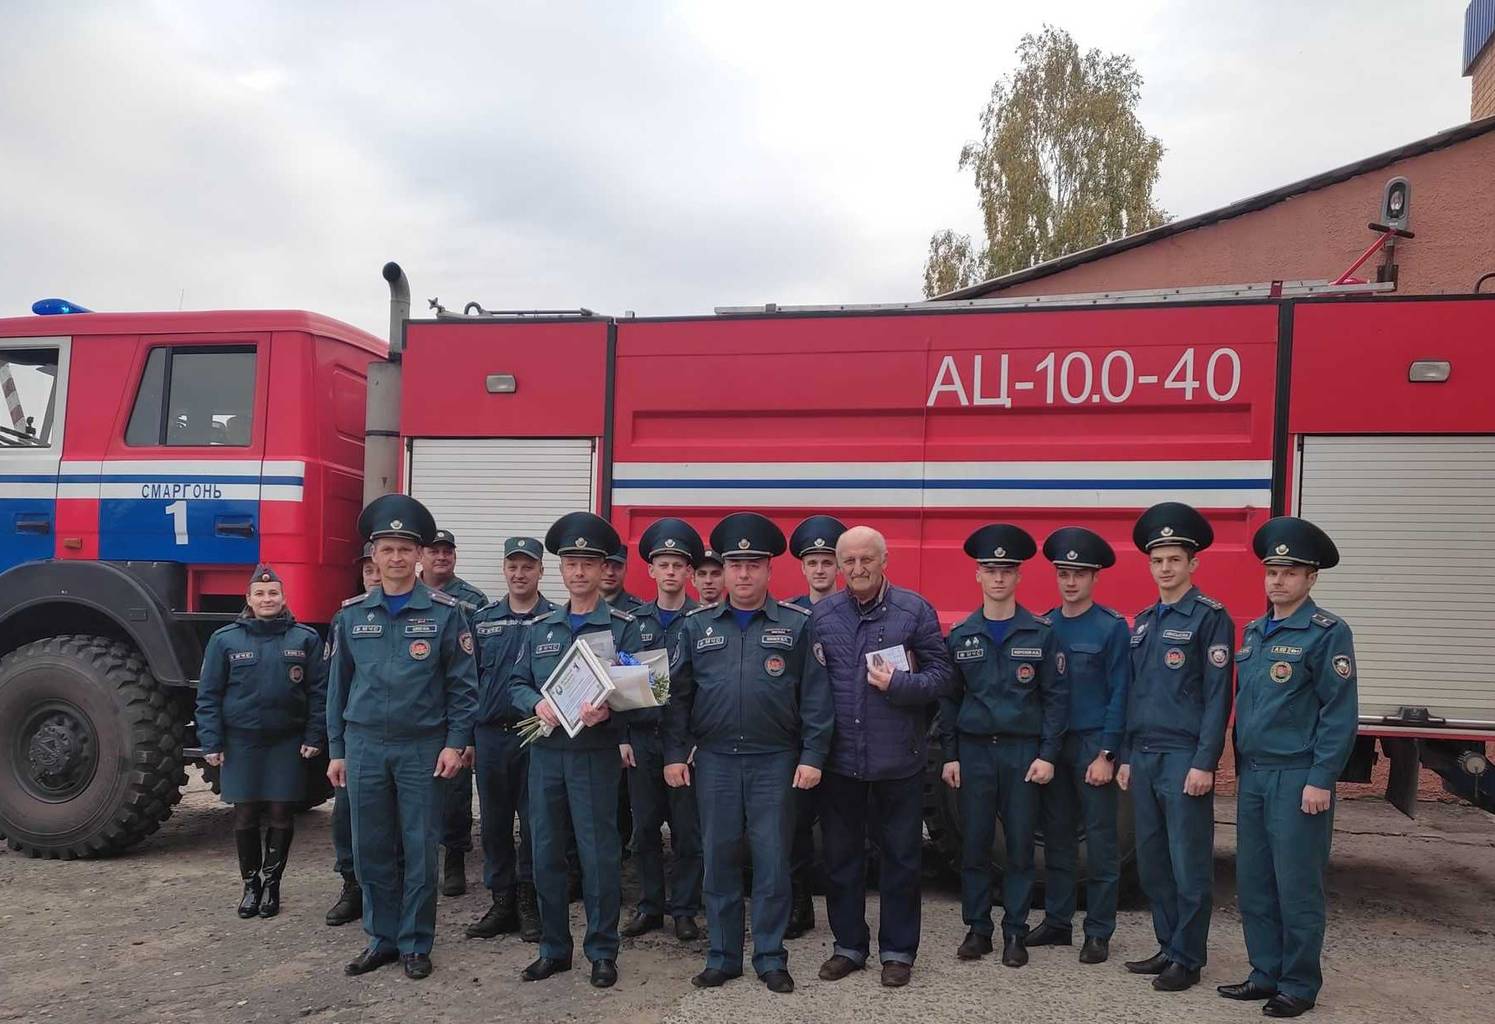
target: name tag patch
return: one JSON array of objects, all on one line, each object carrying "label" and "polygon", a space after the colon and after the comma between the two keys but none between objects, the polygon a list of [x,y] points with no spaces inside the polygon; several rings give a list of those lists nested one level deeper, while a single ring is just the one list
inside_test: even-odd
[{"label": "name tag patch", "polygon": [[1162,635],[1166,641],[1187,642],[1193,638],[1194,632],[1190,630],[1164,629]]},{"label": "name tag patch", "polygon": [[698,652],[725,646],[727,639],[725,635],[712,635],[702,637],[697,640],[695,648]]},{"label": "name tag patch", "polygon": [[1302,646],[1280,645],[1273,645],[1270,649],[1270,654],[1276,656],[1301,656],[1304,650]]},{"label": "name tag patch", "polygon": [[1009,652],[1012,657],[1019,658],[1041,658],[1043,654],[1042,648],[1024,648],[1012,647]]},{"label": "name tag patch", "polygon": [[476,624],[475,629],[480,638],[495,635],[501,633],[507,623],[503,621],[495,621],[493,622],[484,622]]},{"label": "name tag patch", "polygon": [[792,631],[785,629],[765,629],[760,639],[760,645],[765,646],[771,646],[792,649],[794,644],[794,639]]},{"label": "name tag patch", "polygon": [[252,651],[234,651],[229,653],[228,660],[231,663],[253,663],[256,659],[256,652]]},{"label": "name tag patch", "polygon": [[304,661],[306,658],[306,652],[301,649],[284,649],[281,655],[285,658]]},{"label": "name tag patch", "polygon": [[354,625],[350,630],[351,636],[355,638],[364,637],[378,637],[382,636],[383,630],[383,624],[365,624]]},{"label": "name tag patch", "polygon": [[655,635],[652,631],[648,632],[641,632],[640,635],[641,642],[646,643],[651,643]]},{"label": "name tag patch", "polygon": [[961,661],[979,660],[985,658],[985,649],[982,647],[970,647],[966,648],[957,649],[955,653],[955,661]]},{"label": "name tag patch", "polygon": [[418,623],[410,623],[404,626],[404,636],[435,636],[438,632],[438,626],[433,622],[420,622]]},{"label": "name tag patch", "polygon": [[550,642],[535,645],[532,652],[534,657],[540,657],[558,654],[561,652],[562,646],[559,642]]}]

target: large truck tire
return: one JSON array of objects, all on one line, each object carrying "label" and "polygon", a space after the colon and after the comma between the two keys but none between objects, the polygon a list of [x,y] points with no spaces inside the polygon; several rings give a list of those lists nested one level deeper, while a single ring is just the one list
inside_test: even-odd
[{"label": "large truck tire", "polygon": [[[962,861],[962,832],[956,792],[944,784],[940,777],[942,755],[936,744],[931,743],[930,764],[925,774],[924,799],[925,827],[937,859],[949,877],[958,880]],[[1118,811],[1118,839],[1122,872],[1121,889],[1123,902],[1136,890],[1134,840],[1135,836],[1131,799],[1124,791],[1120,796]],[[1005,869],[1005,839],[1002,824],[998,819],[991,853],[994,870],[994,882],[1000,879]],[[1081,883],[1078,894],[1080,905],[1084,903],[1083,881],[1086,876],[1087,847],[1083,834],[1080,838],[1077,874]],[[1035,875],[1040,888],[1044,877],[1044,839],[1041,829],[1035,842]],[[1000,888],[993,895],[1000,900]]]},{"label": "large truck tire", "polygon": [[35,856],[68,859],[106,855],[126,849],[157,830],[181,798],[183,720],[173,712],[173,702],[134,649],[117,640],[91,635],[65,635],[32,642],[0,658],[0,834],[11,848]]}]

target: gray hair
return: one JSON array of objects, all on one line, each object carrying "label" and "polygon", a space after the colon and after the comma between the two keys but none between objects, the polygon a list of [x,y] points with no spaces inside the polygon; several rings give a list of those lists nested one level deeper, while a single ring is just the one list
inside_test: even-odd
[{"label": "gray hair", "polygon": [[836,544],[837,556],[840,557],[843,551],[843,546],[871,541],[880,558],[886,558],[888,549],[885,537],[878,531],[870,526],[858,525],[849,528],[841,535]]}]

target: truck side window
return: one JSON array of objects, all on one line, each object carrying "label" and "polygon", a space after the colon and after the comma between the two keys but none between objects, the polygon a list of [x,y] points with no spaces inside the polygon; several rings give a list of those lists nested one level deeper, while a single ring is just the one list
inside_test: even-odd
[{"label": "truck side window", "polygon": [[254,348],[161,347],[150,350],[125,435],[127,446],[218,446],[247,447],[251,444],[255,362]]},{"label": "truck side window", "polygon": [[0,448],[44,448],[52,446],[58,369],[58,350],[54,348],[26,349],[0,349],[0,395],[4,396],[0,409]]}]

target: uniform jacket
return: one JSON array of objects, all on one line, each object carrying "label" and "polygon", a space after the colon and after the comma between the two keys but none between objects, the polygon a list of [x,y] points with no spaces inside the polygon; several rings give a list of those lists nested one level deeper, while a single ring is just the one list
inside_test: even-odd
[{"label": "uniform jacket", "polygon": [[1124,762],[1133,750],[1192,752],[1192,768],[1213,773],[1221,756],[1230,710],[1234,624],[1223,605],[1192,587],[1169,612],[1160,618],[1157,604],[1146,607],[1136,615],[1130,638],[1133,674],[1128,703],[1127,739],[1120,759]]},{"label": "uniform jacket", "polygon": [[[531,716],[542,697],[540,689],[572,645],[576,636],[611,629],[615,649],[620,652],[636,653],[640,649],[638,623],[632,615],[618,610],[601,599],[574,636],[571,630],[568,614],[569,603],[558,606],[546,616],[533,620],[527,627],[510,672],[510,701],[523,717]],[[572,740],[561,727],[554,729],[549,736],[537,739],[535,743],[540,746],[578,750],[602,749],[623,742],[619,716],[615,714],[600,725],[585,728]]]},{"label": "uniform jacket", "polygon": [[512,667],[526,627],[529,623],[552,612],[556,606],[542,595],[538,595],[538,603],[526,614],[517,614],[510,610],[508,596],[484,607],[472,616],[471,623],[477,646],[479,690],[476,723],[482,725],[502,724],[513,725],[524,717],[512,704],[509,687]]},{"label": "uniform jacket", "polygon": [[417,582],[399,615],[391,614],[381,587],[345,602],[334,618],[328,656],[330,663],[327,711],[330,756],[345,757],[345,728],[349,723],[394,741],[444,734],[446,747],[461,749],[471,744],[477,692],[477,672],[473,641],[466,618],[455,598]]},{"label": "uniform jacket", "polygon": [[439,588],[444,593],[457,599],[466,614],[470,616],[483,607],[489,604],[487,596],[480,590],[459,577],[454,576]]},{"label": "uniform jacket", "polygon": [[1100,731],[1100,749],[1116,752],[1121,748],[1125,731],[1126,709],[1132,672],[1128,625],[1121,613],[1097,603],[1080,616],[1065,618],[1060,607],[1051,610],[1048,615],[1067,655],[1070,701],[1069,730],[1073,732]]},{"label": "uniform jacket", "polygon": [[702,749],[725,754],[752,754],[797,751],[802,764],[821,769],[830,750],[834,714],[825,664],[815,654],[812,624],[805,610],[770,597],[740,631],[727,601],[703,606],[688,614],[671,662],[671,698],[665,712],[665,763],[686,763],[693,741]]},{"label": "uniform jacket", "polygon": [[313,628],[296,623],[288,611],[266,621],[245,612],[238,621],[217,630],[207,644],[197,692],[196,723],[199,744],[205,753],[223,753],[225,729],[253,731],[276,736],[300,734],[304,745],[326,749],[325,718],[327,679],[322,640]]},{"label": "uniform jacket", "polygon": [[[659,649],[673,651],[684,628],[686,616],[689,612],[700,606],[699,602],[687,597],[679,615],[672,620],[668,627],[664,626],[660,617],[657,601],[640,605],[633,613],[638,621],[640,632],[640,652]],[[663,708],[649,708],[628,712],[623,715],[625,734],[624,742],[632,742],[628,735],[635,730],[652,730],[657,732],[662,726]]]},{"label": "uniform jacket", "polygon": [[1034,615],[1019,604],[1001,646],[993,645],[980,607],[953,628],[947,641],[954,667],[954,686],[941,703],[938,729],[946,763],[959,760],[959,736],[963,733],[981,736],[1007,736],[1039,739],[1039,758],[1053,763],[1059,756],[1068,720],[1068,686],[1066,660],[1048,617]]},{"label": "uniform jacket", "polygon": [[1267,616],[1248,623],[1235,658],[1238,681],[1235,728],[1238,765],[1243,768],[1309,768],[1308,785],[1332,790],[1351,753],[1357,732],[1358,698],[1353,638],[1349,627],[1336,616],[1320,609],[1310,599],[1266,636]]},{"label": "uniform jacket", "polygon": [[[839,591],[813,606],[811,617],[816,642],[826,661],[835,710],[835,726],[827,767],[838,774],[869,781],[906,778],[925,770],[929,705],[953,689],[953,669],[934,609],[921,595],[885,581],[880,594],[865,613],[848,590]],[[908,651],[913,671],[896,670],[886,692],[879,691],[869,684],[866,654],[899,645]]]}]

